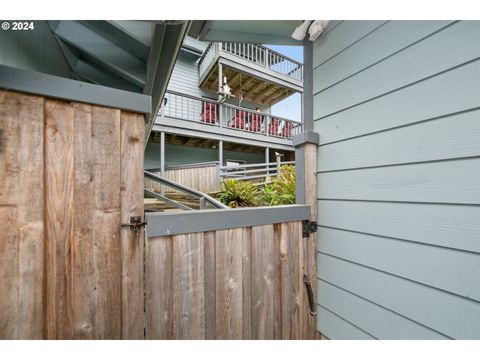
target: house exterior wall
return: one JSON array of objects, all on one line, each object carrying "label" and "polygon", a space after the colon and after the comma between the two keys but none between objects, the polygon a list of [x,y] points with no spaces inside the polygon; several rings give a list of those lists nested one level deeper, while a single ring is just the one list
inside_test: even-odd
[{"label": "house exterior wall", "polygon": [[[218,149],[214,149],[185,146],[170,144],[165,144],[165,166],[171,166],[214,161],[218,161]],[[145,157],[145,169],[151,169],[160,168],[160,142],[149,142],[146,148]],[[223,155],[223,160],[241,160],[247,163],[262,163],[266,160],[264,154],[247,153],[224,150]]]},{"label": "house exterior wall", "polygon": [[480,164],[480,21],[337,21],[330,23],[326,31],[313,45],[314,130],[319,133],[318,167],[318,330],[330,339],[480,339]]}]

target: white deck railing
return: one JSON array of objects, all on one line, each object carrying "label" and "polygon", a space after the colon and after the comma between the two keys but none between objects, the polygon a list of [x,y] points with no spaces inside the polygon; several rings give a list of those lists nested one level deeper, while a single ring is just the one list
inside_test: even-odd
[{"label": "white deck railing", "polygon": [[298,81],[303,81],[303,64],[264,46],[255,44],[223,42],[224,43],[210,43],[199,61],[199,73],[201,78],[214,59],[223,52],[236,56],[270,70]]},{"label": "white deck railing", "polygon": [[245,108],[219,102],[207,99],[179,93],[171,91],[167,91],[165,95],[166,103],[161,107],[160,115],[167,117],[200,123],[206,126],[214,126],[231,129],[248,133],[281,138],[289,139],[302,132],[302,123],[265,113],[255,111]]}]

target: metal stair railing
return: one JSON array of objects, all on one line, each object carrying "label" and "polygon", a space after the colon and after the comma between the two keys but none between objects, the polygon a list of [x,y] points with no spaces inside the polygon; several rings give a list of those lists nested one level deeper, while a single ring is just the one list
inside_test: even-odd
[{"label": "metal stair railing", "polygon": [[[144,171],[144,177],[165,186],[170,187],[179,191],[194,198],[199,199],[200,205],[200,209],[205,209],[208,203],[215,208],[222,209],[228,209],[230,208],[219,201],[208,195],[199,191],[173,181],[158,175],[152,173],[148,171]],[[193,210],[193,209],[172,199],[170,199],[162,194],[153,191],[145,188],[143,192],[147,195],[157,198],[183,210]]]}]

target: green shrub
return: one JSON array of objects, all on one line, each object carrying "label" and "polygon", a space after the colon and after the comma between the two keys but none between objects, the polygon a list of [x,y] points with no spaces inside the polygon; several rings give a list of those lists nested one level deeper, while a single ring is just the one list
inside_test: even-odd
[{"label": "green shrub", "polygon": [[295,167],[292,165],[285,165],[281,167],[280,175],[272,181],[272,183],[267,185],[262,189],[261,194],[261,198],[265,204],[270,206],[281,205],[295,204],[296,200],[295,189]]},{"label": "green shrub", "polygon": [[252,185],[252,183],[245,181],[240,181],[233,179],[227,179],[222,182],[221,189],[219,196],[220,201],[226,205],[232,208],[245,207],[257,206],[259,203],[259,199],[260,195],[258,189]]}]

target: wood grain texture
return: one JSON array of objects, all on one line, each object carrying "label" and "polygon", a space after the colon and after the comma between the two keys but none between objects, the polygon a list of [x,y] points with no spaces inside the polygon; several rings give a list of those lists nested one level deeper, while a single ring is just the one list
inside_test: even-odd
[{"label": "wood grain texture", "polygon": [[[311,216],[310,220],[314,221],[318,221],[317,193],[317,145],[313,144],[306,144],[304,149],[305,179],[305,194],[306,204],[310,206],[311,212]],[[315,280],[317,276],[316,254],[317,244],[317,236],[314,232],[308,238],[302,241],[306,241],[301,257],[305,259],[305,272],[310,278],[314,299],[317,299],[317,285]],[[304,323],[306,324],[305,333],[305,337],[309,339],[314,339],[317,321],[315,315],[311,315],[308,310],[306,315],[304,313]],[[304,292],[304,304],[303,308],[308,308],[308,298]],[[302,229],[297,229],[296,237],[302,236]]]},{"label": "wood grain texture", "polygon": [[285,223],[280,225],[280,260],[281,282],[281,307],[282,311],[281,318],[281,338],[286,340],[289,339],[300,339],[302,332],[301,326],[302,320],[303,295],[304,289],[302,282],[303,275],[299,258],[301,242],[298,241],[299,227],[299,223]]},{"label": "wood grain texture", "polygon": [[252,228],[252,337],[256,339],[261,339],[266,340],[275,338],[276,331],[275,326],[275,316],[274,301],[275,291],[277,287],[276,281],[274,253],[274,248],[273,225],[265,225],[261,226],[256,226]]},{"label": "wood grain texture", "polygon": [[72,276],[72,243],[74,212],[74,148],[75,130],[73,118],[73,110],[69,102],[47,99],[45,103],[45,190],[46,228],[47,244],[45,262],[46,266],[45,299],[46,303],[45,312],[45,327],[44,338],[49,339],[71,339],[74,335],[73,323],[72,292],[71,284]]},{"label": "wood grain texture", "polygon": [[146,246],[146,335],[147,339],[161,339],[170,340],[175,339],[174,330],[173,295],[173,237],[169,236],[148,239]]},{"label": "wood grain texture", "polygon": [[195,233],[193,234],[177,235],[173,237],[173,302],[174,324],[174,333],[176,339],[205,339],[205,300],[203,263],[204,265],[203,233]]},{"label": "wood grain texture", "polygon": [[44,138],[43,109],[44,103],[43,98],[25,95],[13,92],[0,91],[0,174],[0,266],[0,339],[41,339],[43,330],[42,301],[43,281],[44,223],[43,196],[44,187],[43,170],[43,150]]},{"label": "wood grain texture", "polygon": [[243,231],[242,227],[236,229],[222,230],[216,231],[215,248],[215,278],[216,282],[215,286],[216,294],[216,339],[242,339],[242,248],[243,243],[242,239]]},{"label": "wood grain texture", "polygon": [[[144,339],[144,295],[143,270],[144,258],[144,229],[134,232],[127,228],[122,228],[121,233],[122,291],[122,339]],[[129,222],[131,216],[139,216],[143,218],[144,208],[143,198],[144,186],[143,166],[144,146],[143,140],[144,136],[144,116],[140,114],[121,112],[121,147],[120,162],[121,181],[120,185],[121,207],[121,221],[125,223]]]},{"label": "wood grain texture", "polygon": [[204,288],[205,304],[205,338],[208,340],[212,340],[216,339],[216,279],[216,232],[214,231],[204,232],[204,278],[205,284]]},{"label": "wood grain texture", "polygon": [[303,275],[306,268],[306,259],[302,258],[306,252],[303,248],[308,242],[302,238],[302,222],[292,222],[283,224],[276,224],[153,238],[147,239],[147,278],[146,319],[147,339],[315,339],[315,328],[308,327],[308,303],[304,304],[304,292]]}]

